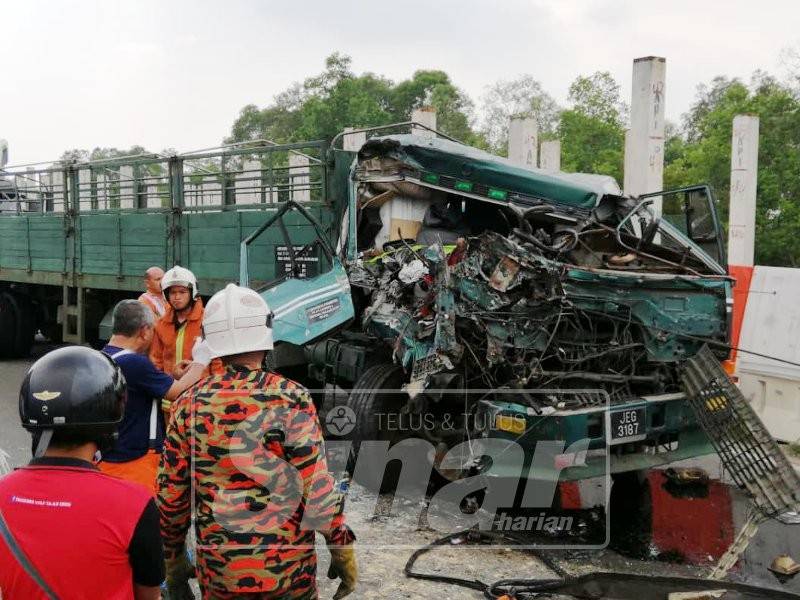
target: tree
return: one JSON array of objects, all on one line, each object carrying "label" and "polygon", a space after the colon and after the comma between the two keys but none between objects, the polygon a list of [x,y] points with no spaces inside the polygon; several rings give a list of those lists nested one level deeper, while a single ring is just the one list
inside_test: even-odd
[{"label": "tree", "polygon": [[500,81],[489,87],[483,99],[483,124],[482,133],[490,149],[499,154],[507,154],[509,119],[516,116],[531,117],[536,120],[541,138],[553,137],[558,126],[559,114],[559,107],[553,98],[543,90],[541,84],[529,75],[524,75],[514,80],[508,81]]},{"label": "tree", "polygon": [[760,128],[756,226],[756,263],[768,265],[800,266],[800,240],[797,235],[800,224],[800,103],[793,89],[762,72],[756,72],[748,86],[736,79],[717,77],[708,85],[699,86],[696,100],[684,119],[684,140],[671,148],[674,152],[665,168],[665,179],[669,188],[699,182],[708,182],[714,188],[723,222],[727,223],[729,199],[732,120],[738,114],[754,114],[760,117]]},{"label": "tree", "polygon": [[260,139],[282,142],[332,138],[346,127],[372,127],[409,120],[413,109],[429,104],[437,110],[438,127],[440,131],[468,143],[480,143],[482,139],[473,132],[473,105],[467,95],[453,84],[445,72],[433,70],[422,70],[415,72],[411,79],[403,81],[396,85],[390,80],[372,73],[354,74],[351,68],[351,58],[335,52],[326,59],[324,72],[293,85],[276,96],[272,104],[263,109],[251,104],[242,109],[226,142],[235,142]]},{"label": "tree", "polygon": [[628,107],[620,98],[620,87],[609,72],[596,72],[590,76],[578,76],[569,87],[569,99],[574,103],[574,109],[579,111],[588,116],[607,123],[612,123],[621,126],[628,120]]},{"label": "tree", "polygon": [[609,175],[621,183],[623,172],[625,125],[627,118],[627,107],[621,99],[619,86],[608,72],[598,72],[588,77],[580,76],[569,87],[569,99],[572,103],[572,108],[561,112],[558,134],[562,142],[562,169],[566,171],[594,173]]}]

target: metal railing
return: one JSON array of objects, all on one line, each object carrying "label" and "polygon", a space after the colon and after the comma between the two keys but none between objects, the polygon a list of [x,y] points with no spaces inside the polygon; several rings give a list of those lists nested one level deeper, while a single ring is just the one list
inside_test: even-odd
[{"label": "metal railing", "polygon": [[91,161],[55,162],[51,164],[8,166],[0,169],[0,214],[71,213],[137,211],[216,211],[230,209],[261,209],[291,200],[301,203],[327,203],[325,159],[328,144],[323,141],[279,145],[262,140],[174,155],[149,154]]}]

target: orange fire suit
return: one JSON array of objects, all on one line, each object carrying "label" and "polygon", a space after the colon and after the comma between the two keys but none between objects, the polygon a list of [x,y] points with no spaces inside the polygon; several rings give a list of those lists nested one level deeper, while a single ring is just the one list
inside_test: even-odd
[{"label": "orange fire suit", "polygon": [[[201,298],[196,298],[191,311],[183,324],[177,325],[172,307],[168,306],[166,313],[156,322],[153,340],[150,350],[150,358],[156,368],[169,374],[173,372],[175,365],[182,360],[192,360],[192,349],[196,339],[202,335],[202,321],[204,310]],[[214,359],[206,373],[215,375],[224,373],[224,369],[219,359]]]}]

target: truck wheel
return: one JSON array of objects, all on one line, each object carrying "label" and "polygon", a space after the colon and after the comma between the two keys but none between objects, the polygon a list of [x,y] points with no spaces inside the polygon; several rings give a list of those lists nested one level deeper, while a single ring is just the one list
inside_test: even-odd
[{"label": "truck wheel", "polygon": [[[399,414],[399,409],[407,402],[407,396],[400,389],[405,381],[404,373],[402,367],[387,362],[368,368],[354,385],[349,396],[347,405],[355,414],[356,425],[348,437],[354,442],[354,452],[358,452],[361,441],[387,441],[394,443],[406,437],[402,429],[388,426],[387,414]],[[396,488],[402,465],[395,461],[391,461],[385,466],[380,458],[365,454],[358,458],[358,472],[374,475],[358,482],[369,488],[384,493],[392,491]],[[379,469],[384,471],[382,480],[376,473]]]},{"label": "truck wheel", "polygon": [[49,342],[55,344],[59,344],[63,343],[63,324],[56,321],[47,321],[42,327],[42,333]]},{"label": "truck wheel", "polygon": [[15,303],[18,315],[17,320],[17,326],[15,344],[15,356],[19,358],[29,357],[36,332],[36,320],[34,311],[29,299],[26,297],[11,295],[11,299]]},{"label": "truck wheel", "polygon": [[14,355],[14,350],[16,335],[16,321],[14,307],[9,301],[6,294],[0,294],[0,358],[12,358]]},{"label": "truck wheel", "polygon": [[0,312],[4,313],[0,321],[0,356],[7,358],[20,358],[29,356],[36,330],[34,311],[26,299],[8,292],[3,292],[0,296]]}]

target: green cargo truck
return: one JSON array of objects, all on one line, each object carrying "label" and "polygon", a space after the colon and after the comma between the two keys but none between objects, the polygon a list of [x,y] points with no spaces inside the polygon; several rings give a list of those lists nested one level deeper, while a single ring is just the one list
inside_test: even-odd
[{"label": "green cargo truck", "polygon": [[275,366],[311,388],[345,390],[346,402],[358,417],[352,438],[396,441],[408,436],[422,437],[438,448],[487,437],[515,439],[532,452],[538,440],[589,441],[586,467],[562,472],[564,478],[600,475],[604,466],[592,458],[593,450],[608,449],[613,472],[632,471],[711,451],[694,419],[680,387],[679,366],[707,342],[725,359],[731,312],[731,281],[726,273],[723,238],[711,190],[703,185],[637,198],[625,197],[610,177],[531,170],[440,136],[375,135],[356,153],[338,149],[339,140],[281,145],[257,142],[168,157],[149,155],[95,162],[5,169],[6,187],[0,190],[0,349],[6,357],[27,353],[36,330],[53,339],[92,344],[105,336],[110,308],[120,299],[141,292],[143,271],[151,265],[188,267],[197,274],[201,294],[208,295],[234,280],[261,292],[274,312]]}]

